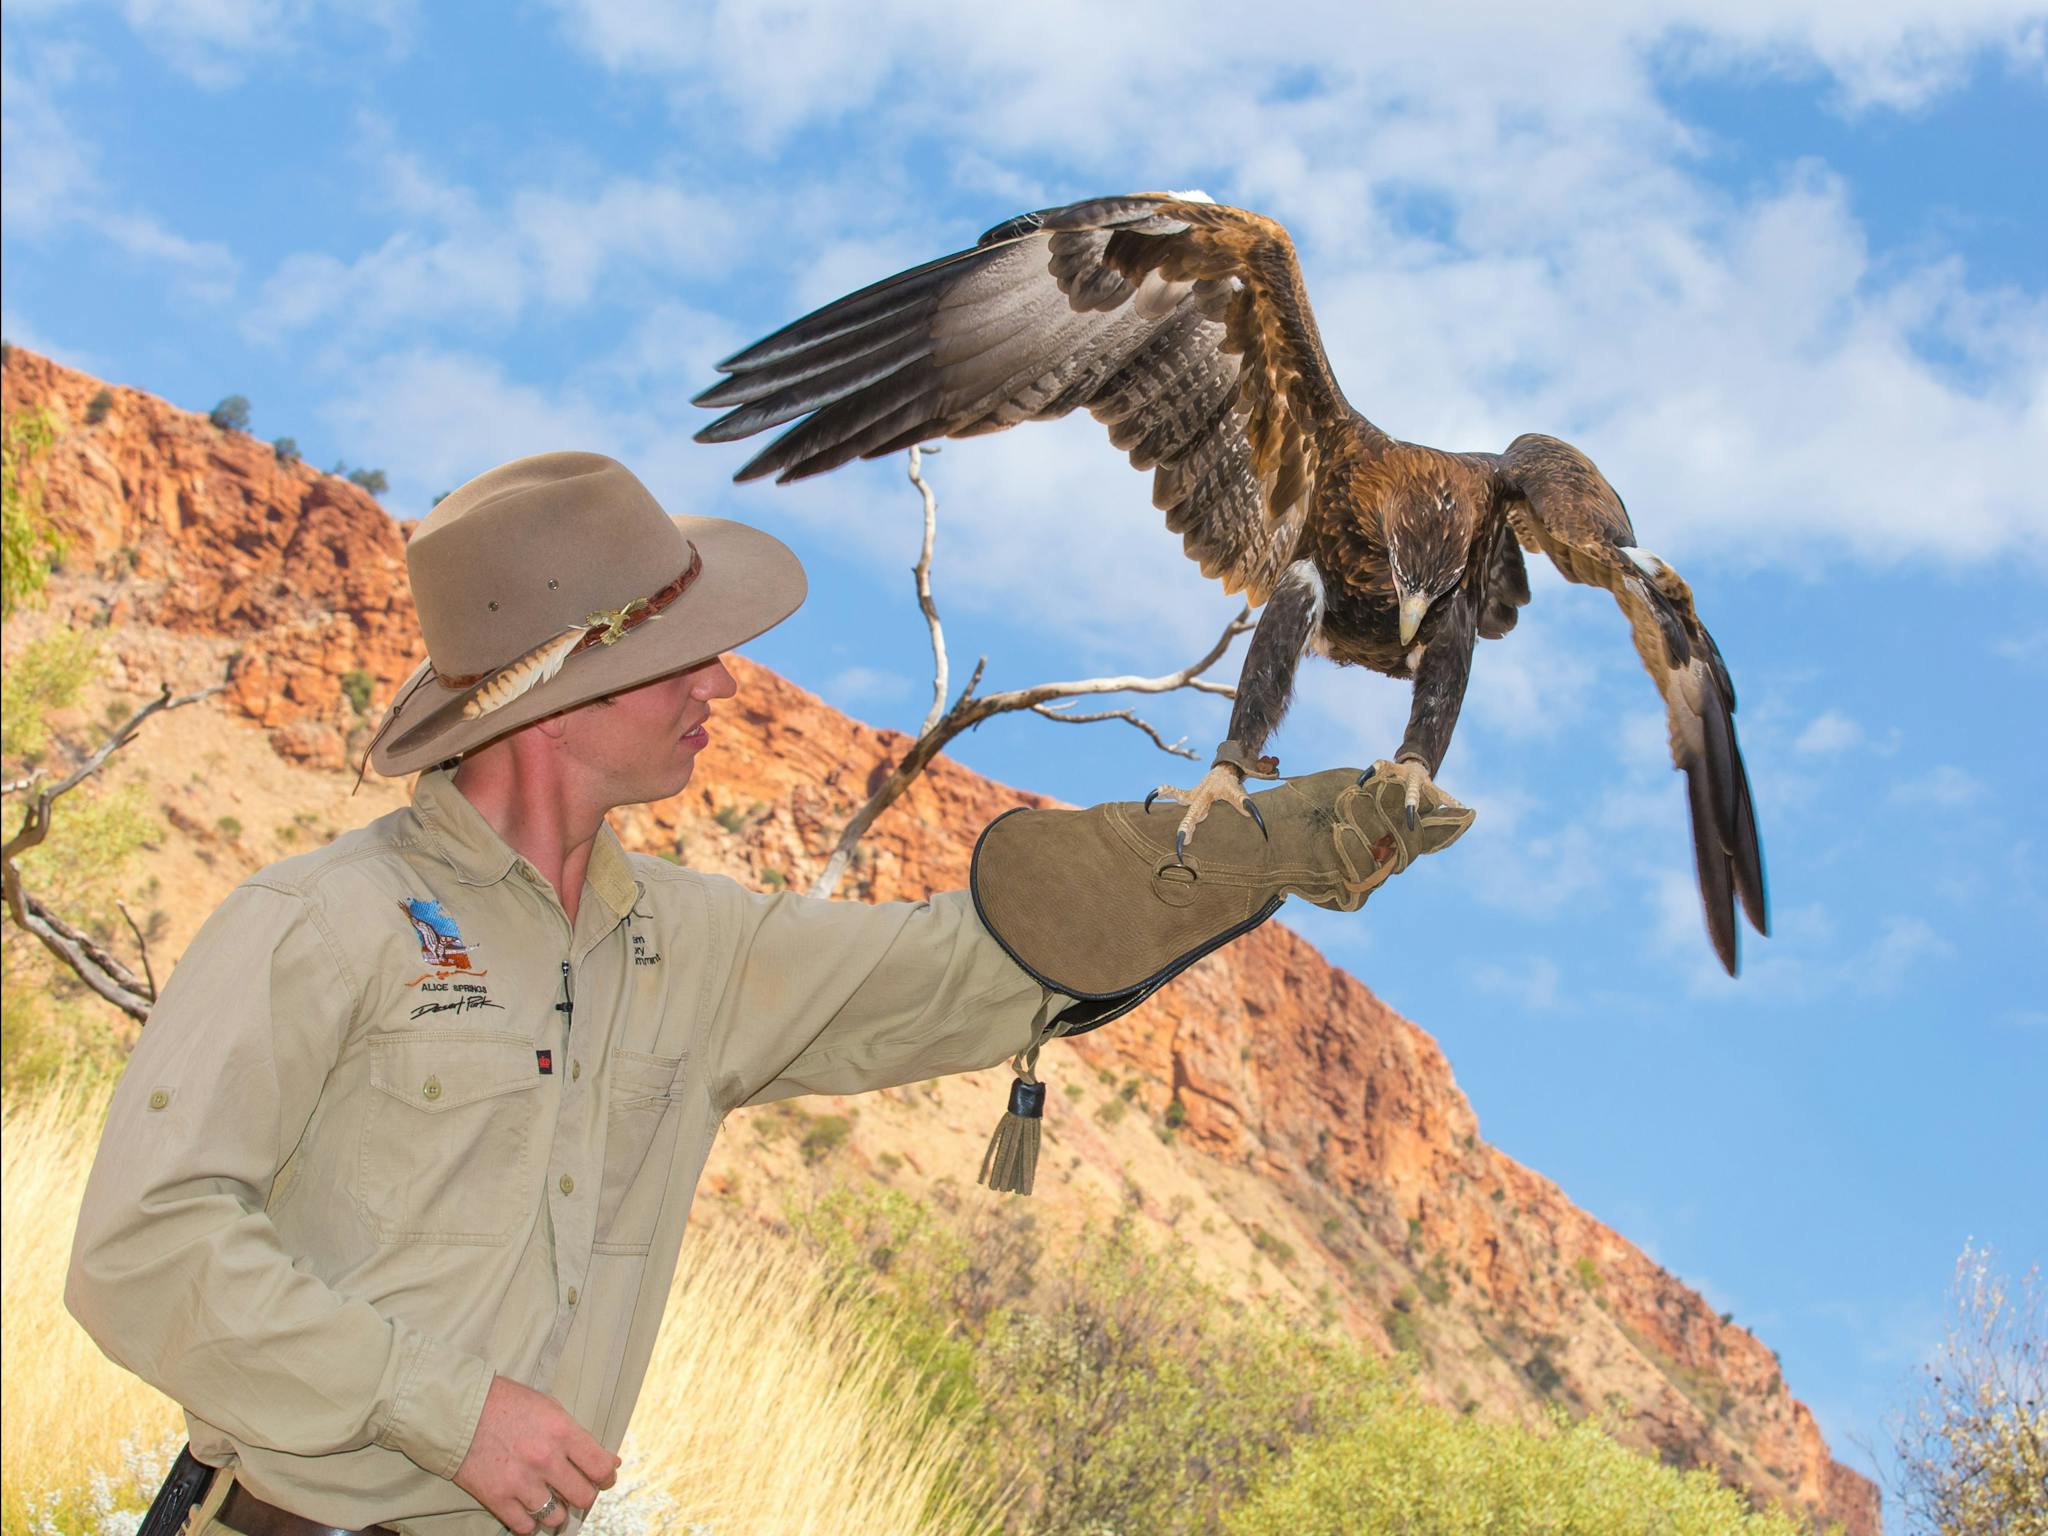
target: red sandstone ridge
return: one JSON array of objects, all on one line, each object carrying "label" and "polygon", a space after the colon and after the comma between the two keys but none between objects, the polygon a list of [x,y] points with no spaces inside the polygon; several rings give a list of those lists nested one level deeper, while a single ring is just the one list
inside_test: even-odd
[{"label": "red sandstone ridge", "polygon": [[[1277,1292],[1322,1303],[1362,1336],[1417,1353],[1427,1387],[1448,1404],[1531,1418],[1551,1402],[1577,1413],[1615,1411],[1624,1437],[1681,1465],[1713,1464],[1730,1480],[1866,1536],[1879,1531],[1875,1489],[1833,1460],[1808,1409],[1789,1395],[1770,1350],[1546,1180],[1487,1145],[1437,1043],[1287,929],[1271,925],[1207,961],[1129,1018],[1072,1045],[1085,1063],[1131,1085],[1144,1120],[1122,1141],[1079,1112],[1048,1124],[1047,1203],[1059,1201],[1063,1183],[1165,1157],[1220,1223],[1204,1247],[1251,1233]],[[58,438],[42,462],[48,506],[72,545],[50,605],[75,623],[104,623],[133,672],[175,650],[197,675],[239,648],[227,710],[258,723],[293,760],[339,768],[366,724],[341,693],[344,672],[369,673],[380,705],[417,656],[399,527],[363,492],[136,391],[117,389],[105,420],[88,427],[84,411],[100,383],[14,348],[4,372],[6,410],[48,409]],[[687,794],[620,818],[629,843],[768,884],[806,882],[848,812],[905,741],[845,718],[793,683],[741,663],[742,697],[721,711],[698,779]],[[974,830],[1027,796],[940,759],[863,843],[846,889],[869,900],[961,885]],[[916,1166],[947,1127],[926,1124],[892,1147]],[[1177,1241],[1188,1231],[1132,1187],[1132,1205]]]}]

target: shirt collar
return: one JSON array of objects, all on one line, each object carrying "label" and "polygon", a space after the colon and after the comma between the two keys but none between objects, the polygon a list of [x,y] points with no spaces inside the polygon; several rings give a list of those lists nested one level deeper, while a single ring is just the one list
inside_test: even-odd
[{"label": "shirt collar", "polygon": [[441,768],[421,774],[413,792],[412,807],[431,842],[465,883],[488,886],[502,880],[518,862],[519,856],[455,785],[453,774]]},{"label": "shirt collar", "polygon": [[[489,885],[504,880],[521,858],[456,786],[451,772],[437,768],[419,776],[413,795],[413,809],[429,839],[466,884]],[[607,822],[600,826],[586,870],[585,887],[619,920],[632,910],[639,890],[619,838]]]}]

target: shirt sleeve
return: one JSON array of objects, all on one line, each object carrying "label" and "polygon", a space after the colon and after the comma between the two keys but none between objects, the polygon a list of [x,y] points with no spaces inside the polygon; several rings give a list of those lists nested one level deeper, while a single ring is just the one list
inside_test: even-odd
[{"label": "shirt sleeve", "polygon": [[921,903],[861,904],[784,894],[759,895],[732,884],[722,907],[734,958],[711,1030],[712,1079],[720,1110],[807,1093],[855,1093],[994,1065],[1018,1053],[1065,999],[1047,990],[1016,965],[980,922],[967,891],[948,892]]},{"label": "shirt sleeve", "polygon": [[451,1478],[468,1450],[492,1376],[486,1363],[340,1293],[292,1262],[265,1210],[274,1182],[304,1133],[355,1012],[354,982],[318,908],[296,891],[252,882],[237,889],[194,938],[152,1012],[115,1096],[83,1201],[66,1288],[66,1306],[107,1354],[203,1419],[246,1443],[304,1456],[379,1444],[402,1452],[430,1472]]}]

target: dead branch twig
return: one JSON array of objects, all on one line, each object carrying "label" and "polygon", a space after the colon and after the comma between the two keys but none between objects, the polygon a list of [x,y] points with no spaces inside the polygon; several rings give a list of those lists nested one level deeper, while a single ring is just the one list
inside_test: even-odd
[{"label": "dead branch twig", "polygon": [[133,935],[143,968],[143,976],[148,996],[152,1002],[158,997],[158,990],[150,957],[147,937],[142,928],[137,924],[124,900],[117,899],[115,904]]},{"label": "dead branch twig", "polygon": [[908,451],[908,477],[920,494],[923,506],[923,541],[919,560],[913,571],[920,608],[927,619],[934,657],[934,693],[932,705],[920,729],[920,736],[932,730],[942,716],[948,683],[948,660],[941,623],[933,595],[930,579],[936,527],[936,498],[922,474],[921,457],[923,450],[914,444]]},{"label": "dead branch twig", "polygon": [[[139,977],[103,946],[23,887],[16,859],[42,843],[50,832],[54,802],[102,769],[115,752],[128,745],[150,716],[188,705],[224,691],[226,681],[174,698],[167,682],[157,696],[113,730],[106,740],[63,779],[38,793],[26,811],[21,826],[0,845],[0,881],[8,914],[100,997],[139,1021],[145,1021],[157,995],[144,945],[144,975]],[[30,787],[41,775],[37,773],[9,789]]]},{"label": "dead branch twig", "polygon": [[1036,705],[1032,712],[1044,718],[1062,723],[1082,724],[1113,720],[1123,720],[1148,735],[1162,751],[1191,760],[1198,760],[1197,754],[1184,746],[1185,736],[1172,743],[1167,743],[1157,729],[1130,710],[1124,709],[1079,714],[1050,705]]},{"label": "dead branch twig", "polygon": [[938,713],[945,694],[945,651],[930,587],[931,552],[936,520],[936,498],[922,475],[918,449],[911,449],[912,478],[925,504],[925,545],[916,571],[920,604],[933,634],[936,676],[933,710],[900,761],[846,823],[808,893],[827,897],[835,891],[861,838],[954,738],[996,714],[1029,711],[1071,724],[1120,719],[1146,733],[1162,750],[1193,759],[1196,754],[1166,742],[1161,733],[1132,710],[1118,709],[1079,715],[1048,708],[1060,700],[1114,693],[1158,694],[1185,688],[1235,698],[1235,688],[1201,676],[1226,653],[1233,639],[1252,628],[1249,604],[1237,613],[1202,657],[1174,671],[1154,676],[1133,675],[1052,681],[977,697],[975,693],[985,671],[988,657],[981,656],[966,687],[943,713]]}]

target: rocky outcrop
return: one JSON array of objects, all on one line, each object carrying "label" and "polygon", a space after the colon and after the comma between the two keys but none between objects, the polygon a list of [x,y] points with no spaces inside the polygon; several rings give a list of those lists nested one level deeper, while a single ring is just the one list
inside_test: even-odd
[{"label": "rocky outcrop", "polygon": [[[1049,1125],[1040,1199],[1048,1210],[1105,1191],[1175,1240],[1193,1240],[1240,1289],[1284,1296],[1423,1361],[1423,1381],[1448,1404],[1533,1418],[1548,1405],[1613,1414],[1623,1436],[1679,1465],[1710,1465],[1753,1492],[1875,1536],[1878,1504],[1871,1484],[1834,1461],[1808,1409],[1789,1395],[1770,1350],[1542,1177],[1489,1146],[1437,1043],[1285,927],[1273,924],[1208,960],[1125,1021],[1072,1043],[1088,1070]],[[50,599],[72,622],[104,624],[135,674],[176,654],[192,672],[233,659],[228,711],[265,730],[277,752],[301,764],[340,769],[418,653],[403,577],[403,532],[360,490],[133,390],[115,388],[102,421],[85,422],[100,383],[15,348],[4,369],[6,410],[48,409],[58,440],[37,467],[71,552]],[[848,720],[796,685],[740,660],[741,696],[721,711],[697,780],[683,796],[620,817],[629,843],[769,885],[807,882],[846,816],[905,746],[905,737]],[[861,844],[845,892],[868,900],[915,896],[964,883],[973,832],[999,812],[1034,798],[939,759]],[[849,1100],[850,1150],[879,1176],[929,1184],[972,1159],[1000,1085],[992,1081]],[[790,1174],[771,1147],[728,1135],[707,1177],[707,1193],[734,1204]]]},{"label": "rocky outcrop", "polygon": [[[274,746],[287,757],[339,768],[364,717],[388,697],[421,653],[404,574],[402,533],[368,493],[345,480],[278,457],[271,446],[245,433],[218,429],[204,416],[177,410],[138,390],[111,386],[13,347],[4,372],[4,409],[47,411],[57,440],[39,463],[48,508],[65,540],[63,591],[78,611],[74,620],[114,628],[133,622],[216,642],[211,649],[233,663],[230,690],[234,708],[271,732]],[[96,422],[91,402],[104,391],[109,400]]]}]

